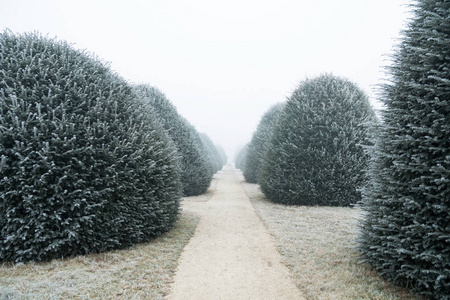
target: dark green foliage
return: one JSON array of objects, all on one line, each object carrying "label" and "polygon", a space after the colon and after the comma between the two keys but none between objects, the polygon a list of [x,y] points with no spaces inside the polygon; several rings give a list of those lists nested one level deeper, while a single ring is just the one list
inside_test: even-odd
[{"label": "dark green foliage", "polygon": [[410,287],[433,299],[450,299],[450,1],[415,1],[415,14],[408,28],[403,34],[402,41],[393,57],[393,66],[388,68],[390,82],[382,87],[382,99],[386,107],[382,114],[383,121],[380,125],[380,135],[373,150],[374,156],[370,170],[371,180],[364,192],[364,208],[366,216],[361,225],[360,246],[367,260],[386,277],[399,284]]},{"label": "dark green foliage", "polygon": [[200,133],[200,136],[205,147],[206,148],[209,159],[210,160],[213,167],[212,169],[214,174],[220,170],[221,170],[224,164],[222,160],[221,154],[220,154],[218,149],[214,144],[210,138],[204,133]]},{"label": "dark green foliage", "polygon": [[186,119],[179,115],[176,109],[166,97],[166,96],[157,89],[148,85],[139,85],[135,87],[135,91],[139,96],[142,99],[152,107],[157,115],[161,124],[175,144],[178,152],[181,157],[181,179],[183,186],[183,196],[193,196],[205,193],[211,182],[213,174],[212,167],[205,147],[202,142],[198,132]]},{"label": "dark green foliage", "polygon": [[243,174],[247,182],[254,183],[258,183],[259,174],[262,160],[272,135],[272,131],[276,124],[279,115],[284,106],[285,105],[280,103],[271,107],[263,116],[255,132],[252,137],[251,141],[248,146],[248,151]]},{"label": "dark green foliage", "polygon": [[366,142],[368,129],[364,124],[374,120],[375,116],[366,95],[354,84],[344,79],[330,75],[323,75],[316,78],[302,82],[289,99],[279,117],[262,163],[259,180],[262,190],[271,201],[287,204],[309,205],[347,206],[360,200],[359,190],[365,179],[365,169],[368,163],[368,158],[359,144]]},{"label": "dark green foliage", "polygon": [[125,247],[147,240],[170,229],[177,217],[181,192],[178,164],[174,158],[175,149],[158,125],[154,124],[152,114],[141,102],[137,101],[131,87],[100,61],[88,54],[72,49],[70,45],[33,34],[17,35],[7,31],[0,35],[0,212],[0,261],[24,262],[34,260],[40,261]]},{"label": "dark green foliage", "polygon": [[236,168],[242,170],[240,171],[244,171],[244,169],[247,157],[248,148],[248,144],[247,144],[241,148],[238,152],[235,159],[235,166]]}]

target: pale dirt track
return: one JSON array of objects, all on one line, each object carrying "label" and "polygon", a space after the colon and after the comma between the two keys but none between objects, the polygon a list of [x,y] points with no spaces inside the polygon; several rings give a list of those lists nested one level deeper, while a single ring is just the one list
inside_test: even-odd
[{"label": "pale dirt track", "polygon": [[213,195],[208,201],[200,200],[196,202],[195,197],[183,201],[183,210],[192,211],[200,215],[200,221],[195,233],[182,253],[179,265],[175,277],[172,292],[167,299],[304,299],[302,295],[293,282],[286,266],[281,263],[281,257],[277,250],[272,238],[255,212],[247,196],[242,187],[233,167],[227,166],[216,175],[217,185]]}]

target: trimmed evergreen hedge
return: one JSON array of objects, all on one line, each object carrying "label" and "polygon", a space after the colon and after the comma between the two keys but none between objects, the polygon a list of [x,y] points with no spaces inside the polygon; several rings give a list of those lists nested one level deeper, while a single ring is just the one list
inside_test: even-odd
[{"label": "trimmed evergreen hedge", "polygon": [[380,125],[379,137],[373,150],[374,157],[370,168],[371,182],[363,192],[366,216],[361,225],[360,246],[366,258],[380,273],[396,283],[409,287],[433,299],[450,299],[450,1],[422,0],[414,2],[414,16],[408,28],[403,34],[403,38],[393,57],[393,65],[387,69],[390,76],[390,82],[382,87],[382,99],[386,107],[382,114],[383,121]]},{"label": "trimmed evergreen hedge", "polygon": [[216,148],[220,156],[222,167],[227,164],[228,158],[225,151],[221,145],[215,145]]},{"label": "trimmed evergreen hedge", "polygon": [[247,157],[248,148],[248,144],[246,144],[238,151],[235,160],[235,166],[236,168],[241,170],[242,171],[246,170],[244,169]]},{"label": "trimmed evergreen hedge", "polygon": [[272,133],[272,131],[276,124],[278,117],[284,106],[284,104],[280,103],[273,106],[265,113],[261,119],[255,132],[248,146],[247,158],[245,162],[245,165],[243,174],[247,182],[253,183],[257,183],[258,181],[261,164],[263,158],[267,149],[267,146],[270,140]]},{"label": "trimmed evergreen hedge", "polygon": [[135,86],[135,91],[143,101],[150,104],[159,118],[161,124],[175,144],[178,151],[181,157],[181,179],[183,186],[183,196],[195,196],[205,193],[211,182],[213,174],[213,168],[206,149],[202,142],[198,132],[186,119],[179,115],[175,107],[166,97],[164,94],[157,89],[148,85],[144,84]]},{"label": "trimmed evergreen hedge", "polygon": [[288,100],[279,117],[263,161],[259,177],[259,182],[264,193],[270,201],[287,204],[310,205],[345,206],[356,203],[361,199],[359,189],[365,181],[365,169],[368,163],[368,158],[359,143],[367,143],[368,129],[364,124],[374,120],[375,116],[367,97],[356,85],[349,81],[332,75],[323,75],[314,79],[304,80]]},{"label": "trimmed evergreen hedge", "polygon": [[91,55],[74,49],[67,43],[43,37],[36,33],[19,35],[6,31],[0,35],[0,261],[25,262],[33,260],[40,261],[125,247],[150,239],[170,229],[178,214],[181,186],[175,148],[158,125],[153,122],[154,117],[146,106],[137,100],[130,86],[103,63]]},{"label": "trimmed evergreen hedge", "polygon": [[222,169],[223,165],[224,165],[222,157],[218,149],[214,144],[207,134],[203,133],[200,133],[200,136],[205,147],[207,151],[207,153],[213,167],[213,174],[217,173],[218,171]]}]

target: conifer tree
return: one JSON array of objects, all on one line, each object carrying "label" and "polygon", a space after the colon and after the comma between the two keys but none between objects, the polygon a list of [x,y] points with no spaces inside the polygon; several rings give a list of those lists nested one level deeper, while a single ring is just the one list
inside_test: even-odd
[{"label": "conifer tree", "polygon": [[257,183],[259,175],[261,163],[271,137],[273,128],[275,127],[278,116],[285,105],[280,103],[273,106],[265,113],[261,119],[255,132],[248,146],[248,151],[243,174],[247,182],[253,183]]},{"label": "conifer tree", "polygon": [[215,145],[217,150],[219,153],[221,160],[222,165],[223,167],[226,163],[227,165],[228,158],[225,151],[221,145]]},{"label": "conifer tree", "polygon": [[134,88],[139,97],[151,106],[158,117],[160,122],[174,143],[181,158],[181,179],[183,186],[183,196],[193,196],[205,193],[211,182],[213,174],[212,166],[206,149],[196,129],[183,117],[179,115],[174,105],[168,100],[164,94],[157,89],[147,84],[139,85]]},{"label": "conifer tree", "polygon": [[240,171],[244,171],[245,164],[247,156],[248,148],[248,144],[246,144],[237,152],[235,160],[235,166],[236,168],[242,170]]},{"label": "conifer tree", "polygon": [[365,93],[354,84],[348,80],[330,75],[323,75],[316,78],[303,81],[288,100],[283,110],[280,114],[262,163],[259,180],[262,190],[271,201],[287,204],[310,205],[345,206],[358,202],[361,198],[359,190],[365,179],[365,170],[368,163],[368,158],[360,144],[367,142],[368,130],[365,124],[374,120],[375,116]]},{"label": "conifer tree", "polygon": [[414,15],[408,27],[403,33],[402,40],[393,56],[393,65],[387,69],[391,80],[381,88],[382,98],[386,108],[382,113],[382,120],[379,131],[379,137],[373,150],[374,155],[370,169],[371,180],[364,192],[364,208],[366,216],[361,225],[360,245],[366,259],[383,275],[395,282],[412,288],[430,298],[439,299],[450,299],[450,84],[450,1],[422,0],[414,2]]},{"label": "conifer tree", "polygon": [[121,78],[112,72],[109,67],[90,54],[73,49],[68,43],[43,37],[36,33],[19,35],[7,31],[0,33],[0,261],[24,262],[34,260],[40,261],[125,247],[148,240],[170,229],[177,217],[181,192],[178,164],[174,155],[176,151],[168,137],[154,121],[155,117],[147,107],[136,99],[131,87]]},{"label": "conifer tree", "polygon": [[214,144],[207,134],[203,133],[200,133],[200,136],[210,158],[211,163],[213,167],[213,174],[214,174],[220,170],[221,170],[224,164],[223,165],[221,154],[220,154],[218,149]]}]

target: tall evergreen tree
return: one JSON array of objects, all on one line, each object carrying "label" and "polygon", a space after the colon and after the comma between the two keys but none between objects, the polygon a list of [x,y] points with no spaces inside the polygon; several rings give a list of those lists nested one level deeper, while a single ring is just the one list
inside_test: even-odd
[{"label": "tall evergreen tree", "polygon": [[368,128],[364,124],[373,121],[375,116],[365,93],[350,81],[331,75],[323,75],[313,79],[308,79],[301,83],[288,100],[279,117],[263,160],[259,178],[259,182],[262,190],[271,201],[287,204],[311,205],[347,206],[361,200],[359,190],[365,179],[365,169],[368,163],[368,158],[360,144],[365,143],[368,137]]},{"label": "tall evergreen tree", "polygon": [[373,150],[374,156],[371,168],[371,182],[364,191],[364,207],[367,216],[362,222],[360,241],[361,248],[367,260],[384,275],[397,283],[411,287],[431,298],[440,299],[450,299],[450,38],[450,0],[421,0],[414,2],[414,15],[409,26],[403,33],[403,38],[393,57],[393,65],[387,69],[391,79],[382,88],[382,99],[386,107],[382,114],[382,123],[380,127],[380,135]]},{"label": "tall evergreen tree", "polygon": [[212,167],[207,151],[196,129],[183,117],[179,115],[174,105],[168,100],[164,94],[157,89],[148,85],[136,85],[134,89],[138,96],[151,106],[158,117],[161,124],[175,144],[181,159],[181,179],[183,186],[183,196],[193,196],[205,193],[211,182],[213,174]]},{"label": "tall evergreen tree", "polygon": [[272,133],[273,128],[274,128],[279,115],[285,105],[280,103],[273,106],[265,113],[261,119],[255,132],[248,146],[248,151],[243,174],[247,182],[253,183],[257,183],[259,175],[261,163],[264,155],[267,149]]},{"label": "tall evergreen tree", "polygon": [[174,155],[176,151],[168,137],[154,121],[155,117],[147,106],[137,100],[130,86],[99,60],[87,53],[73,49],[68,43],[43,37],[38,34],[17,35],[5,30],[0,37],[0,261],[26,262],[32,260],[39,261],[126,247],[149,239],[170,229],[177,216],[181,194],[178,164]]}]

